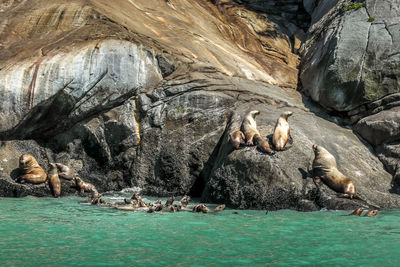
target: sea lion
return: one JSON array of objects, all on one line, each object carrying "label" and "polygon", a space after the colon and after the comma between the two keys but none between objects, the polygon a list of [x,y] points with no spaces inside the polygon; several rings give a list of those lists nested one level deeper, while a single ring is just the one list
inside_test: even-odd
[{"label": "sea lion", "polygon": [[147,204],[143,202],[142,197],[141,199],[140,195],[136,194],[134,195],[133,195],[131,199],[136,199],[138,207],[148,207],[148,205]]},{"label": "sea lion", "polygon": [[252,111],[248,112],[243,121],[241,126],[241,130],[244,134],[245,138],[245,144],[251,146],[256,145],[260,151],[270,154],[274,154],[274,152],[270,147],[268,141],[264,140],[257,129],[257,125],[255,119],[255,117],[260,113],[257,109]]},{"label": "sea lion", "polygon": [[184,195],[180,201],[180,203],[182,207],[186,207],[189,203],[190,199],[191,200],[190,196]]},{"label": "sea lion", "polygon": [[168,206],[166,207],[173,205],[173,203],[175,199],[175,197],[173,196],[169,198],[168,198],[165,204],[165,206]]},{"label": "sea lion", "polygon": [[182,206],[183,208],[182,204],[178,203],[180,204],[175,204],[174,206],[177,212],[183,211],[182,210]]},{"label": "sea lion", "polygon": [[81,195],[85,192],[89,192],[93,194],[98,192],[95,186],[92,184],[88,182],[84,182],[81,178],[77,176],[78,177],[74,177],[75,182],[77,190],[78,190],[80,195]]},{"label": "sea lion", "polygon": [[359,199],[356,192],[356,187],[353,181],[349,178],[340,172],[337,168],[335,157],[322,147],[317,145],[313,145],[313,148],[315,156],[312,166],[314,179],[320,178],[326,185],[336,192],[341,193],[343,197],[355,198]]},{"label": "sea lion", "polygon": [[40,166],[32,154],[22,154],[19,159],[19,168],[23,174],[19,177],[18,182],[22,183],[27,182],[34,184],[38,184],[43,183],[47,180],[47,175],[43,168]]},{"label": "sea lion", "polygon": [[58,169],[59,173],[58,172],[59,177],[68,180],[72,180],[75,174],[73,170],[69,167],[61,163],[55,163]]},{"label": "sea lion", "polygon": [[192,212],[201,213],[208,213],[210,212],[208,208],[207,208],[205,204],[198,204],[194,206],[192,210]]},{"label": "sea lion", "polygon": [[370,210],[363,216],[366,217],[371,217],[375,216],[378,212],[378,210]]},{"label": "sea lion", "polygon": [[214,209],[214,213],[215,212],[223,211],[226,207],[226,205],[224,204],[222,204],[218,206]]},{"label": "sea lion", "polygon": [[241,131],[238,130],[233,132],[229,135],[230,139],[229,139],[231,143],[234,148],[235,149],[239,149],[240,146],[245,144],[245,136],[242,131]]},{"label": "sea lion", "polygon": [[137,203],[133,200],[131,199],[128,199],[124,198],[124,202],[125,204],[129,204],[133,205]]},{"label": "sea lion", "polygon": [[278,119],[275,126],[273,135],[272,139],[275,150],[279,150],[280,151],[284,150],[285,147],[287,143],[287,141],[292,139],[290,135],[290,128],[288,122],[288,117],[289,117],[294,113],[290,111],[285,111],[287,112],[282,113]]},{"label": "sea lion", "polygon": [[174,206],[172,205],[170,205],[170,212],[176,212],[176,210]]},{"label": "sea lion", "polygon": [[364,209],[362,208],[358,208],[351,213],[347,215],[342,215],[345,216],[360,216],[362,213]]},{"label": "sea lion", "polygon": [[48,180],[54,197],[58,198],[61,194],[61,182],[59,178],[58,171],[56,164],[52,163],[50,163],[50,169],[48,173]]}]

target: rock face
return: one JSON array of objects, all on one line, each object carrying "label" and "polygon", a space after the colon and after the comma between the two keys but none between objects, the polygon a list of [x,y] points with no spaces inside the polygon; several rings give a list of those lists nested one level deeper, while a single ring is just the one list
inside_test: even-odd
[{"label": "rock face", "polygon": [[354,125],[354,130],[375,148],[386,167],[394,176],[398,177],[397,167],[400,163],[395,147],[400,139],[398,131],[400,92],[400,2],[396,0],[387,0],[383,1],[367,0],[362,2],[363,6],[359,8],[351,8],[350,1],[305,1],[306,10],[311,14],[312,18],[307,40],[302,48],[302,64],[300,76],[304,92],[327,109],[340,112],[348,118],[348,122]]},{"label": "rock face", "polygon": [[[308,33],[309,37],[304,46],[302,52],[303,57],[302,61],[301,80],[305,92],[326,108],[338,111],[349,111],[361,105],[400,91],[399,79],[400,75],[400,41],[400,11],[399,0],[367,0],[364,7],[343,11],[349,5],[348,1],[341,0],[339,1],[320,1],[318,6],[313,11],[312,25]],[[337,3],[333,7],[327,6],[326,2]]]},{"label": "rock face", "polygon": [[[346,209],[362,206],[399,207],[400,197],[390,192],[397,192],[398,186],[392,183],[393,177],[385,171],[381,162],[351,130],[338,126],[335,118],[327,115],[297,91],[299,58],[294,52],[300,47],[305,18],[284,17],[282,13],[302,7],[302,1],[274,1],[280,10],[272,16],[252,11],[237,1],[138,1],[22,0],[9,2],[0,6],[0,46],[5,52],[0,55],[0,156],[0,196],[51,195],[47,184],[37,186],[17,184],[19,155],[28,152],[33,154],[44,168],[48,170],[50,162],[60,162],[73,168],[81,178],[92,183],[101,191],[119,190],[129,187],[140,187],[144,194],[163,196],[190,194],[206,201],[223,202],[239,208],[316,210],[321,208]],[[270,156],[251,148],[233,151],[228,139],[229,132],[240,128],[241,121],[246,112],[257,108],[261,113],[257,119],[260,132],[264,138],[271,134],[277,118],[283,111],[290,110],[296,114],[289,119],[295,143],[287,150]],[[365,201],[337,198],[335,193],[323,184],[317,186],[310,176],[309,169],[313,159],[311,144],[322,145],[336,157],[341,171],[355,181],[359,194]],[[382,146],[381,159],[392,163],[396,158],[396,145],[388,147],[385,141],[397,141],[397,129],[387,125],[388,133],[382,142],[379,134],[368,130],[378,117],[365,121],[365,133]],[[63,181],[62,195],[74,194],[69,182]],[[307,12],[319,12],[318,1],[306,5]],[[384,116],[384,120],[398,119],[395,112]],[[246,1],[248,8],[258,1]],[[364,131],[360,120],[359,133]]]}]

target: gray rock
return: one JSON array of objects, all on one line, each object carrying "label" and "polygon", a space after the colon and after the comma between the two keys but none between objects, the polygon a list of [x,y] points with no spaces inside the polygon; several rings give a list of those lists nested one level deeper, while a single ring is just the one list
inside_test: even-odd
[{"label": "gray rock", "polygon": [[[273,210],[287,208],[299,210],[315,210],[323,208],[334,209],[351,209],[361,206],[378,206],[382,208],[395,207],[400,204],[400,197],[388,193],[398,188],[392,184],[392,177],[384,170],[382,165],[376,157],[364,146],[360,145],[360,141],[350,130],[340,127],[296,106],[292,107],[280,107],[258,104],[251,107],[262,112],[256,119],[263,137],[271,136],[276,119],[283,110],[289,109],[295,113],[289,120],[294,143],[286,151],[278,152],[273,156],[269,156],[251,148],[245,148],[233,151],[228,141],[227,133],[239,128],[240,123],[231,126],[225,131],[225,135],[209,180],[203,195],[203,201],[222,202],[234,207],[243,208],[269,209]],[[314,157],[311,147],[313,143],[323,146],[336,157],[340,170],[348,176],[355,182],[359,196],[366,201],[353,200],[337,198],[336,193],[322,184],[317,187],[311,178],[310,169]],[[235,109],[242,115],[250,107],[246,104]]]},{"label": "gray rock", "polygon": [[[320,19],[313,13],[313,24],[308,33],[309,38],[304,45],[302,52],[303,58],[302,62],[301,79],[304,91],[311,96],[313,100],[318,102],[326,108],[341,111],[347,111],[355,108],[364,103],[376,100],[392,93],[399,92],[400,88],[399,80],[400,74],[400,48],[398,39],[400,38],[399,24],[400,18],[400,10],[395,1],[388,0],[382,1],[368,0],[363,8],[356,10],[342,11],[347,1],[340,1]],[[374,18],[374,22],[369,22],[369,17]]]},{"label": "gray rock", "polygon": [[400,107],[396,107],[389,110],[385,110],[373,115],[364,118],[360,120],[355,124],[354,129],[366,140],[375,147],[380,145],[383,143],[389,143],[400,139]]}]

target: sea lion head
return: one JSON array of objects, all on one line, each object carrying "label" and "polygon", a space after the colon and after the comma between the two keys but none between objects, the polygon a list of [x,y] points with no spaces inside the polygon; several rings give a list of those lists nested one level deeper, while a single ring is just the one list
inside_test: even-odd
[{"label": "sea lion head", "polygon": [[52,163],[50,163],[50,168],[48,173],[51,174],[58,174],[58,170],[56,164]]},{"label": "sea lion head", "polygon": [[360,216],[361,214],[364,210],[363,208],[357,208],[357,209],[352,212],[354,213],[351,213],[351,215]]},{"label": "sea lion head", "polygon": [[252,110],[254,111],[250,111],[249,114],[255,119],[256,116],[260,114],[261,113],[257,110]]},{"label": "sea lion head", "polygon": [[289,111],[284,111],[286,112],[282,113],[280,117],[284,118],[285,120],[289,119],[287,118],[293,115],[293,112]]},{"label": "sea lion head", "polygon": [[312,146],[315,156],[316,156],[321,153],[325,151],[326,151],[323,147],[313,144]]},{"label": "sea lion head", "polygon": [[370,210],[370,212],[369,210],[365,216],[370,217],[371,217],[375,216],[378,212],[378,210]]},{"label": "sea lion head", "polygon": [[83,183],[83,181],[79,176],[75,176],[77,177],[74,177],[76,185],[78,186],[78,185]]},{"label": "sea lion head", "polygon": [[24,154],[22,154],[19,159],[19,168],[23,169],[27,169],[28,168],[33,167],[38,164],[36,160],[33,155],[26,153]]}]

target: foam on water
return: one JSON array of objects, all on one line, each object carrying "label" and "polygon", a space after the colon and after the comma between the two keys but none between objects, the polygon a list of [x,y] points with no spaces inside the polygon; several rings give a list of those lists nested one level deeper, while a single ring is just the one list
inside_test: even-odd
[{"label": "foam on water", "polygon": [[350,213],[347,211],[327,211],[304,213],[286,210],[270,212],[266,216],[264,211],[238,210],[239,214],[233,214],[233,209],[214,214],[194,214],[189,212],[152,214],[114,210],[110,208],[77,204],[81,198],[69,197],[59,199],[27,197],[18,199],[10,198],[0,198],[0,266],[52,266],[56,265],[95,266],[152,266],[169,265],[192,266],[249,265],[253,266],[278,265],[301,265],[394,266],[398,264],[397,255],[400,244],[400,210],[380,211],[376,217],[339,216]]}]

